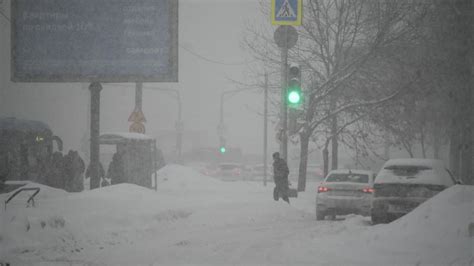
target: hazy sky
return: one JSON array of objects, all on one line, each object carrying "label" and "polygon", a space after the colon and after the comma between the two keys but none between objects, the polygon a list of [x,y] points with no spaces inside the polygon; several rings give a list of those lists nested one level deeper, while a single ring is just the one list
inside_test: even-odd
[{"label": "hazy sky", "polygon": [[[252,60],[241,47],[246,22],[270,23],[270,18],[263,17],[260,11],[258,1],[218,0],[179,0],[179,84],[145,83],[143,94],[143,110],[147,119],[146,128],[148,134],[157,134],[164,130],[173,130],[177,114],[176,102],[173,97],[166,93],[147,88],[157,87],[179,89],[182,97],[184,126],[187,131],[200,132],[200,138],[203,146],[218,145],[216,129],[219,118],[219,104],[221,92],[237,88],[228,78],[247,82],[246,77],[243,75],[246,65],[241,63]],[[50,125],[55,133],[63,138],[66,149],[79,149],[81,138],[86,137],[89,94],[88,83],[10,83],[10,23],[2,16],[0,22],[0,84],[1,98],[0,115],[42,120]],[[261,93],[246,92],[225,100],[224,116],[229,132],[227,145],[242,148],[245,153],[261,153],[263,133],[262,117],[255,112],[263,110],[263,97]],[[130,124],[127,120],[134,106],[134,84],[104,84],[101,96],[101,131],[127,131]],[[270,151],[277,147],[271,125],[269,125],[269,143]],[[183,144],[189,147],[192,143],[185,139]],[[217,61],[223,64],[217,64],[209,61]],[[171,141],[166,140],[165,146]]]}]

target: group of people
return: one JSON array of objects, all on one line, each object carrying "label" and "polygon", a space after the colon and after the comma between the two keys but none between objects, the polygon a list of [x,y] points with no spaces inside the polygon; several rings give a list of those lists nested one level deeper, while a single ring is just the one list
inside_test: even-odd
[{"label": "group of people", "polygon": [[[83,182],[85,167],[85,163],[79,155],[77,151],[70,150],[64,157],[61,152],[57,152],[53,153],[49,173],[46,174],[46,183],[50,186],[63,189],[70,192],[78,192],[84,190]],[[279,152],[275,152],[272,157],[274,161],[273,163],[275,187],[273,194],[274,200],[278,201],[280,197],[289,204],[289,180],[288,182],[289,169],[285,160],[281,158]],[[111,184],[116,184],[125,182],[125,172],[123,158],[123,154],[118,152],[113,155],[112,163],[111,161],[106,175],[102,164],[99,164],[99,177],[101,180],[101,187]],[[91,176],[90,168],[88,168],[86,174],[86,179]]]},{"label": "group of people", "polygon": [[[124,159],[123,156],[124,156],[123,152],[116,152],[113,156],[112,160],[109,165],[109,166],[106,174],[101,163],[99,161],[99,172],[98,174],[101,181],[99,186],[103,187],[107,186],[111,184],[116,184],[123,183],[127,181],[125,177]],[[86,178],[92,177],[92,172],[89,166],[86,172]]]},{"label": "group of people", "polygon": [[69,192],[81,192],[84,188],[83,183],[85,167],[85,163],[79,155],[77,151],[71,150],[65,155],[60,152],[53,152],[51,159],[50,164],[44,172],[46,185],[57,188],[63,189]]}]

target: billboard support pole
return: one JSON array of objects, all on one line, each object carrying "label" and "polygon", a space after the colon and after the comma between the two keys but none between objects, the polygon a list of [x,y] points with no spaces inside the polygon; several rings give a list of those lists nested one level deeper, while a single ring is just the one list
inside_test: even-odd
[{"label": "billboard support pole", "polygon": [[90,189],[100,188],[100,179],[99,172],[100,156],[99,158],[100,152],[99,138],[100,130],[100,94],[102,87],[99,82],[94,82],[90,84],[89,88],[91,95],[90,123],[90,162],[89,166],[91,178],[90,183]]},{"label": "billboard support pole", "polygon": [[143,86],[142,82],[136,82],[135,95],[135,108],[141,111],[142,109],[142,90]]}]

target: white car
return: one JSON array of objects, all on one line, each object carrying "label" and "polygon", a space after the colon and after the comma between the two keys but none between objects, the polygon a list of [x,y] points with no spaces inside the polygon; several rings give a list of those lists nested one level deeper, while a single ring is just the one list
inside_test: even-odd
[{"label": "white car", "polygon": [[373,224],[390,222],[404,215],[414,209],[420,204],[445,189],[459,182],[453,176],[444,166],[443,162],[439,160],[410,158],[408,159],[392,159],[386,162],[377,175],[374,184],[374,195],[372,205],[371,216]]},{"label": "white car", "polygon": [[324,180],[319,184],[318,191],[316,198],[316,220],[323,220],[328,214],[334,219],[336,215],[342,215],[354,213],[369,216],[370,214],[371,202],[373,190],[373,180],[375,175],[372,171],[364,170],[338,169],[330,171]]}]

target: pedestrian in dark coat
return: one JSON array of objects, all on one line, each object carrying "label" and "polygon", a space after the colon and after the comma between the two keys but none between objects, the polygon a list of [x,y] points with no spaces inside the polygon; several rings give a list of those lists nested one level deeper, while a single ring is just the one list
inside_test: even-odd
[{"label": "pedestrian in dark coat", "polygon": [[111,180],[111,185],[116,184],[123,183],[126,181],[125,176],[125,171],[123,159],[123,153],[116,152],[113,156],[112,160],[110,164],[107,173],[107,178]]},{"label": "pedestrian in dark coat", "polygon": [[[98,175],[99,180],[105,180],[105,171],[101,162],[98,163],[99,168]],[[92,173],[91,164],[89,164],[86,171],[85,178],[87,179],[92,177]]]},{"label": "pedestrian in dark coat", "polygon": [[51,165],[47,181],[47,184],[52,187],[63,189],[65,189],[65,179],[66,177],[64,173],[64,162],[65,164],[64,158],[62,153],[58,151],[57,151],[52,154]]},{"label": "pedestrian in dark coat", "polygon": [[83,176],[85,169],[85,163],[79,155],[77,151],[70,150],[64,158],[65,163],[64,168],[65,166],[66,179],[65,190],[69,192],[79,192],[84,189],[83,182],[84,177]]},{"label": "pedestrian in dark coat", "polygon": [[289,203],[288,192],[289,188],[289,184],[288,179],[289,171],[288,166],[285,160],[281,158],[279,152],[275,152],[273,155],[274,163],[273,161],[274,178],[275,186],[276,184],[274,191],[274,199],[279,201],[279,197],[284,198],[282,199],[288,203]]}]

